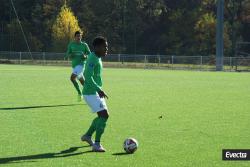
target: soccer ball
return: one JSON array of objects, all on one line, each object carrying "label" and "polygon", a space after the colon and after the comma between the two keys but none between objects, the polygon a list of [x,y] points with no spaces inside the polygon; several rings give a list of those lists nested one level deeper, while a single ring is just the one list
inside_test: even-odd
[{"label": "soccer ball", "polygon": [[135,139],[133,138],[129,138],[125,140],[124,143],[123,147],[126,152],[127,153],[131,154],[135,152],[137,150],[138,146],[138,141]]}]

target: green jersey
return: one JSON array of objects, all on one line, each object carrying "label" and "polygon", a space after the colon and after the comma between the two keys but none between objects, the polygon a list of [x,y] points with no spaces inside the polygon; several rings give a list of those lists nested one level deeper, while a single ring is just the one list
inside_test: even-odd
[{"label": "green jersey", "polygon": [[86,58],[84,58],[84,55],[86,55],[90,54],[90,50],[87,44],[88,43],[82,42],[78,43],[74,41],[69,43],[68,48],[66,53],[66,57],[69,57],[72,61],[72,66],[73,68],[78,65],[84,65],[86,61]]},{"label": "green jersey", "polygon": [[97,57],[97,56],[93,51],[88,57],[86,62],[85,69],[84,73],[85,81],[83,89],[83,95],[91,95],[95,94],[99,91],[101,90],[102,84],[102,76],[101,78],[102,71],[103,65],[102,67],[102,62],[101,58]]}]

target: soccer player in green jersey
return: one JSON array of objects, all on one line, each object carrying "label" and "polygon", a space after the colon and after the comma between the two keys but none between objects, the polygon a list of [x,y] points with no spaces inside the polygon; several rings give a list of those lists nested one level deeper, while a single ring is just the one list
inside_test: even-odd
[{"label": "soccer player in green jersey", "polygon": [[[102,89],[102,69],[103,67],[101,58],[107,56],[108,46],[107,40],[103,37],[96,37],[93,42],[93,44],[94,52],[93,52],[88,56],[84,73],[85,80],[85,84],[83,90],[83,95],[86,102],[91,109],[93,113],[97,113],[97,117],[93,120],[89,128],[85,134],[81,137],[81,140],[87,142],[92,146],[92,150],[96,152],[105,152],[105,150],[101,144],[100,143],[101,137],[104,132],[109,115],[107,106],[104,98],[108,98],[106,94]],[[95,140],[95,144],[92,140],[92,136],[94,132],[96,132]]]},{"label": "soccer player in green jersey", "polygon": [[78,101],[81,101],[82,97],[82,93],[76,80],[77,79],[79,80],[83,87],[84,83],[84,79],[83,74],[84,68],[85,62],[86,64],[87,55],[90,54],[90,50],[87,44],[87,43],[81,41],[82,37],[81,33],[78,31],[76,31],[75,34],[74,39],[75,37],[74,41],[70,42],[66,53],[66,58],[68,58],[69,57],[72,61],[72,65],[73,71],[70,77],[70,79],[74,86],[78,94]]}]

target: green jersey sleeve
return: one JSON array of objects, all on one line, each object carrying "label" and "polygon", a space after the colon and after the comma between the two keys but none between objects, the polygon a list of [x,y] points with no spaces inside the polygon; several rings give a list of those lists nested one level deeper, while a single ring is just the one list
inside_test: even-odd
[{"label": "green jersey sleeve", "polygon": [[69,43],[67,49],[65,56],[65,58],[68,58],[72,56],[72,54],[71,43]]},{"label": "green jersey sleeve", "polygon": [[88,55],[91,53],[91,52],[87,43],[85,43],[85,54]]}]

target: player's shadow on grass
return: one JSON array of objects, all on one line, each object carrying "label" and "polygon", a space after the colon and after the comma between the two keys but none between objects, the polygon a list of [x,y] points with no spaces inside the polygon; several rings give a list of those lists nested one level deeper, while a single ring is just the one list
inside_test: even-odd
[{"label": "player's shadow on grass", "polygon": [[43,108],[59,107],[61,107],[73,106],[82,105],[86,105],[84,104],[67,104],[65,105],[48,105],[36,106],[32,106],[20,107],[16,107],[4,108],[0,108],[0,110],[19,110],[28,109]]},{"label": "player's shadow on grass", "polygon": [[61,158],[68,157],[79,155],[94,152],[91,150],[80,152],[76,152],[79,148],[88,147],[90,146],[82,146],[80,147],[71,147],[68,149],[61,151],[57,153],[47,153],[31,155],[23,156],[19,156],[3,158],[0,158],[0,164],[14,163],[31,162],[37,162],[33,160],[44,159],[57,158]]}]

